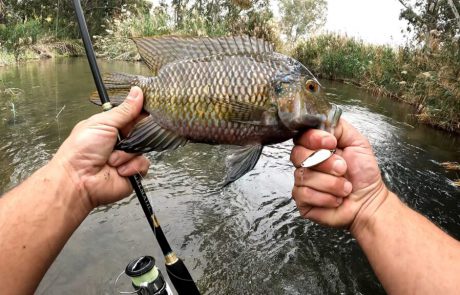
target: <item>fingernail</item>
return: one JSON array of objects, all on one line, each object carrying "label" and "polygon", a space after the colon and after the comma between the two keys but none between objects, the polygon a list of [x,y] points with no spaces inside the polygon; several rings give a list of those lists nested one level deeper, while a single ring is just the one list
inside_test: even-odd
[{"label": "fingernail", "polygon": [[335,142],[334,137],[333,139],[330,135],[326,135],[328,136],[323,137],[321,141],[321,144],[323,148],[334,148]]},{"label": "fingernail", "polygon": [[341,205],[343,202],[343,198],[336,198],[336,201],[338,205]]},{"label": "fingernail", "polygon": [[110,156],[108,161],[109,165],[114,166],[116,166],[117,162],[119,158],[116,152],[113,152]]},{"label": "fingernail", "polygon": [[344,173],[346,169],[346,164],[344,160],[340,159],[337,159],[333,164],[332,169],[336,174],[340,175]]},{"label": "fingernail", "polygon": [[127,95],[132,99],[137,99],[139,96],[139,91],[137,87],[132,87],[130,90],[129,94]]},{"label": "fingernail", "polygon": [[347,181],[346,183],[345,181],[344,187],[344,191],[345,195],[349,195],[352,191],[352,185],[351,183]]},{"label": "fingernail", "polygon": [[127,166],[120,166],[117,170],[120,174],[124,174],[127,170]]}]

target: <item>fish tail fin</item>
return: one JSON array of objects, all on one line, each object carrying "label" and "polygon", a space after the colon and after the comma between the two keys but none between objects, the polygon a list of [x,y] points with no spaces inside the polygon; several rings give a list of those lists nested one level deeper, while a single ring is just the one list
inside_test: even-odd
[{"label": "fish tail fin", "polygon": [[[131,87],[135,86],[139,81],[140,76],[121,73],[111,73],[103,76],[103,81],[107,91],[110,101],[114,107],[122,103],[130,91]],[[97,91],[94,91],[90,96],[90,101],[95,104],[100,106],[101,104],[99,95]]]}]

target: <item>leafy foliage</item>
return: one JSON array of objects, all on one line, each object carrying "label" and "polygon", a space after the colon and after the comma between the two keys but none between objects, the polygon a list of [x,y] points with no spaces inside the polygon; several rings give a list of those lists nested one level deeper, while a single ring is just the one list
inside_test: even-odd
[{"label": "leafy foliage", "polygon": [[[60,37],[74,38],[78,37],[78,33],[72,1],[57,0],[46,0],[42,1],[32,0],[12,0],[5,3],[7,12],[5,20],[6,25],[14,25],[26,22],[30,20],[38,20],[42,27],[51,31],[55,30]],[[97,34],[103,31],[102,25],[104,21],[118,15],[123,7],[132,10],[148,10],[149,6],[146,1],[138,0],[106,0],[102,1],[94,0],[82,0],[81,2],[90,31]]]},{"label": "leafy foliage", "polygon": [[377,94],[392,96],[414,105],[419,120],[446,130],[460,132],[460,56],[455,55],[456,49],[444,45],[437,55],[428,55],[423,48],[415,48],[408,46],[397,49],[386,46],[378,46],[365,44],[361,40],[330,34],[315,37],[299,43],[294,52],[294,56],[307,66],[316,74],[325,78],[349,81],[366,88]]},{"label": "leafy foliage", "polygon": [[280,4],[282,19],[281,23],[283,32],[287,37],[289,43],[292,44],[297,42],[298,38],[321,27],[325,24],[327,13],[327,0],[280,0]]}]

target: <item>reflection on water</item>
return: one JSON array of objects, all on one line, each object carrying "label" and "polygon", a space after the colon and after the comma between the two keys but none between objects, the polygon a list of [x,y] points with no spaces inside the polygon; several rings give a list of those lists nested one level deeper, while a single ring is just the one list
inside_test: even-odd
[{"label": "reflection on water", "polygon": [[[327,229],[300,218],[290,197],[293,181],[289,156],[292,142],[266,147],[260,161],[249,174],[222,190],[218,187],[224,176],[221,147],[192,144],[173,152],[149,155],[153,164],[144,184],[172,246],[185,261],[204,294],[212,294],[384,294],[355,240],[344,231]],[[459,138],[418,125],[407,114],[407,106],[403,106],[386,99],[378,99],[354,88],[340,84],[324,82],[328,97],[343,107],[345,118],[351,122],[370,139],[381,166],[385,181],[407,203],[433,220],[456,238],[460,238],[459,192],[452,184],[452,180],[460,176],[442,169],[438,163],[460,159]],[[90,72],[84,59],[66,59],[23,65],[13,68],[0,69],[2,87],[16,87],[24,90],[24,94],[14,98],[2,96],[0,107],[2,114],[0,133],[2,140],[0,147],[0,193],[5,191],[21,181],[48,160],[71,130],[75,123],[100,110],[87,102],[87,97],[93,88]],[[115,294],[114,280],[131,258],[146,254],[156,256],[160,265],[163,261],[136,198],[132,197],[113,205],[95,210],[72,237],[40,285],[38,294]],[[102,71],[147,72],[140,64],[101,62]],[[128,281],[121,279],[118,289],[130,290]],[[13,100],[17,110],[14,120],[9,104]],[[64,105],[64,110],[55,118]]]}]

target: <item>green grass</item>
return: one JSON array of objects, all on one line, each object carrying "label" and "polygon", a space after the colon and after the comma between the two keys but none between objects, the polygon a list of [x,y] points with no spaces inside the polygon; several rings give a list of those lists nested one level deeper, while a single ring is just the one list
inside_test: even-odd
[{"label": "green grass", "polygon": [[[314,73],[323,78],[348,81],[368,89],[374,93],[391,96],[414,105],[416,110],[416,114],[420,121],[443,129],[460,133],[460,45],[454,41],[432,48],[402,47],[397,49],[386,46],[369,45],[358,39],[331,34],[325,34],[300,42],[294,47],[292,55],[310,68]],[[102,25],[104,33],[94,38],[95,49],[98,55],[110,59],[135,60],[140,59],[134,44],[129,39],[135,37],[166,35],[213,36],[249,34],[267,39],[275,43],[277,50],[284,51],[275,23],[271,23],[269,15],[250,14],[247,21],[234,23],[218,22],[212,25],[208,19],[193,12],[187,14],[179,28],[164,10],[157,10],[151,15],[144,12],[133,13],[126,11]],[[0,66],[30,59],[38,59],[41,51],[49,55],[72,56],[84,54],[80,41],[65,39],[70,35],[69,26],[58,26],[64,28],[57,31],[52,25],[43,20],[36,19],[8,26],[0,25]]]},{"label": "green grass", "polygon": [[366,44],[360,40],[332,34],[328,34],[315,37],[300,43],[294,48],[293,56],[312,69],[314,73],[323,78],[349,81],[368,89],[375,93],[391,96],[416,106],[416,115],[421,122],[446,130],[460,133],[460,60],[459,49],[447,44],[433,51],[420,48],[403,47],[396,49],[386,46],[379,46]]}]

